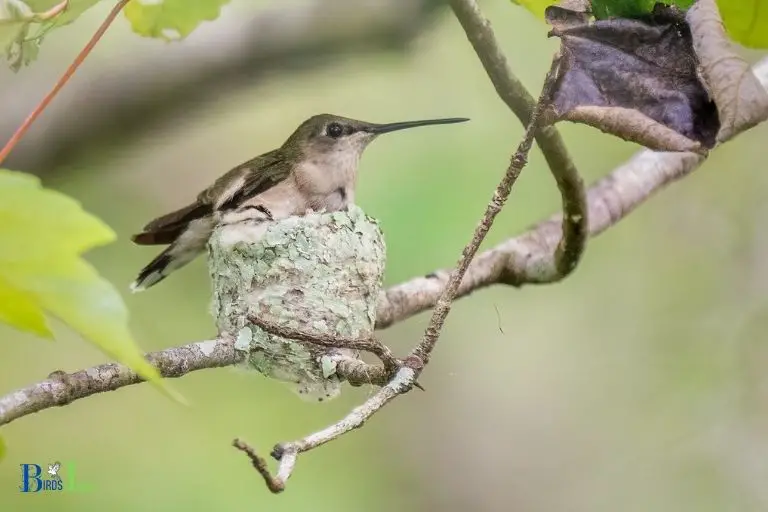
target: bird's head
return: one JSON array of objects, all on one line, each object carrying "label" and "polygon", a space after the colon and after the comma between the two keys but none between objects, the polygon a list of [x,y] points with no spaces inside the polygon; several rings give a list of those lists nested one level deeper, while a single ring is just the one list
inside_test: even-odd
[{"label": "bird's head", "polygon": [[367,122],[329,114],[321,114],[312,117],[302,123],[286,142],[284,148],[299,150],[303,155],[324,156],[349,156],[358,158],[371,141],[382,134],[400,130],[429,125],[448,124],[464,122],[470,120],[465,118],[451,118],[409,121],[381,124]]}]

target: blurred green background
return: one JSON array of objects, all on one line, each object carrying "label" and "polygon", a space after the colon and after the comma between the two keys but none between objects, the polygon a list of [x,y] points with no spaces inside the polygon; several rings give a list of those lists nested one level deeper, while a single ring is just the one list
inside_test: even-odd
[{"label": "blurred green background", "polygon": [[[304,403],[283,384],[235,369],[206,370],[171,382],[192,404],[182,408],[147,386],[134,386],[19,419],[1,429],[9,451],[0,465],[0,510],[116,510],[507,511],[768,511],[768,364],[766,347],[768,274],[766,125],[717,150],[699,172],[663,192],[591,244],[575,275],[553,286],[488,289],[457,302],[423,382],[428,391],[412,393],[390,405],[359,431],[301,457],[284,495],[271,496],[244,456],[229,446],[240,435],[266,454],[275,442],[295,438],[336,420],[373,392],[346,388],[341,398],[324,405]],[[69,193],[118,231],[120,241],[88,255],[100,271],[125,292],[135,335],[144,350],[158,350],[214,336],[213,322],[208,313],[209,286],[202,258],[147,293],[130,296],[126,286],[156,251],[131,245],[129,236],[155,216],[184,204],[228,168],[279,145],[304,118],[323,111],[378,122],[449,116],[470,116],[471,124],[415,130],[381,138],[368,149],[362,162],[357,203],[382,222],[388,246],[388,285],[455,263],[524,130],[495,94],[460,27],[447,10],[440,8],[408,41],[385,50],[330,51],[318,65],[278,68],[230,88],[221,88],[128,136],[102,137],[63,164],[39,170],[46,185]],[[0,394],[45,378],[53,369],[72,371],[104,362],[105,356],[56,323],[59,339],[53,344],[1,328]],[[482,1],[513,69],[536,94],[557,42],[545,40],[546,26],[506,0]],[[37,101],[91,34],[110,5],[103,5],[48,38],[36,65],[16,75],[0,69],[0,90],[6,104]],[[77,101],[100,102],[99,80],[173,48],[134,36],[121,18],[60,100],[57,109]],[[559,195],[537,149],[485,244],[489,248],[559,208]],[[577,166],[589,183],[605,175],[639,148],[583,126],[561,126]],[[18,492],[21,463],[47,464],[57,460],[75,468],[82,492],[29,495]],[[267,8],[277,11],[303,2],[238,1],[226,8],[225,16],[174,47],[217,43],[203,37],[215,26]],[[429,316],[424,313],[381,333],[384,341],[402,354],[416,342]],[[74,112],[66,119],[73,130],[89,119]],[[155,69],[159,82],[173,70]],[[402,7],[403,1],[389,0],[391,10]],[[45,135],[44,118],[36,136]]]}]

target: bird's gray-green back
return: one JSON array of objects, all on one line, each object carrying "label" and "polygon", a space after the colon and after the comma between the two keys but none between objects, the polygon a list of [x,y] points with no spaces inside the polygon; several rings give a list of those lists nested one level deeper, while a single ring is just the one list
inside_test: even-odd
[{"label": "bird's gray-green back", "polygon": [[226,173],[215,181],[213,185],[199,194],[197,199],[199,203],[210,204],[214,210],[225,210],[235,207],[246,199],[264,192],[290,176],[291,162],[286,160],[286,153],[282,148],[278,148],[241,164]]}]

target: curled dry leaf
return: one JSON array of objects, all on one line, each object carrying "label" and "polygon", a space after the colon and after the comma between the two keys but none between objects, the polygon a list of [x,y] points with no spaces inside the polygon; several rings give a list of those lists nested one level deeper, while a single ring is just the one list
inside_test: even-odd
[{"label": "curled dry leaf", "polygon": [[737,54],[725,31],[715,0],[698,0],[685,16],[691,28],[693,45],[701,63],[702,75],[708,84],[717,105],[722,126],[717,137],[718,142],[730,139],[736,132],[751,128],[766,118],[768,114],[768,95],[753,73],[749,64]]},{"label": "curled dry leaf", "polygon": [[587,124],[606,132],[655,150],[705,152],[714,146],[720,126],[718,110],[700,76],[698,61],[693,45],[691,32],[682,11],[657,3],[652,14],[636,19],[615,18],[595,21],[586,13],[553,6],[546,10],[547,21],[553,28],[549,35],[561,38],[562,63],[551,106],[547,114],[547,122],[566,120]]}]

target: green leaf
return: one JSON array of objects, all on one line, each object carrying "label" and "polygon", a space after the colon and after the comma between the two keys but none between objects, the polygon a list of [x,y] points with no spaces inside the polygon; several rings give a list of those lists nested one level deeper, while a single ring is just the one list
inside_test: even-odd
[{"label": "green leaf", "polygon": [[215,20],[219,16],[221,7],[229,2],[229,0],[143,0],[134,0],[127,5],[124,10],[126,16],[131,23],[133,30],[140,35],[168,40],[178,40],[188,36],[201,22]]},{"label": "green leaf", "polygon": [[0,435],[0,462],[5,457],[6,451],[6,446],[4,441],[2,437]]},{"label": "green leaf", "polygon": [[519,5],[525,8],[541,19],[544,19],[544,12],[546,8],[551,5],[555,5],[557,2],[557,0],[510,0],[514,4]]},{"label": "green leaf", "polygon": [[88,9],[97,4],[99,0],[69,0],[66,4],[61,0],[0,0],[0,48],[4,51],[10,67],[15,71],[35,60],[39,52],[39,48],[45,36],[53,29],[71,23]]},{"label": "green leaf", "polygon": [[696,0],[669,0],[658,2],[655,0],[591,0],[593,15],[598,19],[604,19],[612,17],[634,18],[651,13],[656,3],[662,3],[666,5],[674,5],[686,11]]},{"label": "green leaf", "polygon": [[754,48],[768,48],[768,0],[718,0],[718,4],[724,24],[730,37],[735,41],[747,47]]},{"label": "green leaf", "polygon": [[4,51],[12,69],[17,70],[19,66],[19,63],[23,61],[23,55],[21,52],[21,47],[27,35],[34,14],[26,3],[20,0],[0,0],[0,46]]},{"label": "green leaf", "polygon": [[0,169],[0,320],[18,329],[43,336],[52,337],[43,312],[56,316],[112,357],[129,366],[144,378],[178,399],[164,384],[155,368],[145,360],[140,349],[134,342],[128,328],[128,313],[120,295],[109,282],[99,276],[95,269],[81,258],[81,254],[91,248],[113,242],[115,233],[100,220],[84,211],[76,201],[58,192],[42,188],[38,179],[26,174]]},{"label": "green leaf", "polygon": [[33,295],[22,290],[16,289],[9,283],[0,278],[0,322],[10,325],[20,330],[30,332],[44,338],[53,338],[53,335],[48,326],[44,315],[42,311],[39,307]]},{"label": "green leaf", "polygon": [[[652,12],[654,6],[658,0],[592,0],[591,2],[593,15],[598,19],[603,19],[611,17],[624,17],[631,18],[641,16]],[[510,0],[515,4],[521,5],[543,20],[546,7],[557,4],[557,0]],[[683,9],[688,9],[696,0],[668,0],[660,2],[669,5],[675,5]]]}]

